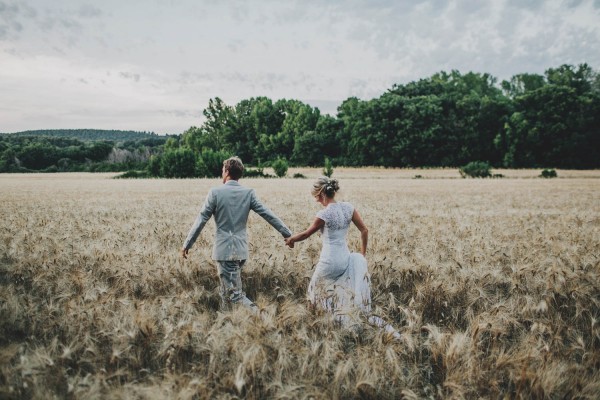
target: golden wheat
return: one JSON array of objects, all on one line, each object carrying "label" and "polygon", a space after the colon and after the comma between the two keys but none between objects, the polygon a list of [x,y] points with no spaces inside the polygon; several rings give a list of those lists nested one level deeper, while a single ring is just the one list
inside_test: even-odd
[{"label": "golden wheat", "polygon": [[[398,342],[366,323],[359,332],[342,330],[328,317],[306,306],[305,291],[321,248],[317,235],[289,250],[278,233],[256,215],[249,222],[251,256],[242,276],[246,292],[261,308],[260,316],[241,309],[220,313],[216,265],[210,258],[213,234],[211,221],[184,262],[177,253],[210,187],[219,184],[218,180],[113,180],[111,174],[56,174],[0,175],[0,398],[150,398],[283,398],[598,398],[600,391],[600,173],[596,171],[558,171],[559,179],[537,179],[538,171],[498,171],[508,178],[489,180],[461,180],[456,170],[337,169],[335,173],[341,184],[340,198],[351,201],[361,212],[370,232],[368,256],[375,312],[399,328],[403,338]],[[295,231],[306,228],[319,208],[310,196],[310,179],[248,179],[241,182],[256,189],[259,197]],[[350,247],[358,251],[360,237],[355,229],[349,236]],[[292,169],[313,179],[321,173],[314,169]]]}]

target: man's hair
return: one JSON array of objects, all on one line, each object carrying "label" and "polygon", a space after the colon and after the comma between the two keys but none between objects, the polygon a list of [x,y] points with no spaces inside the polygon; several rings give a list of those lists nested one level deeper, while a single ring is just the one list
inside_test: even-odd
[{"label": "man's hair", "polygon": [[228,171],[230,176],[233,180],[237,180],[241,178],[244,170],[244,166],[240,158],[236,156],[234,156],[224,160],[223,165],[226,171]]}]

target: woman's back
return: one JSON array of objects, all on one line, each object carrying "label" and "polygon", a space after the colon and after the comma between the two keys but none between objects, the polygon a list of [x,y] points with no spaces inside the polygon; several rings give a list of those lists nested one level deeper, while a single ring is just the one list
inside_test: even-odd
[{"label": "woman's back", "polygon": [[347,230],[348,227],[352,219],[354,208],[349,202],[336,202],[335,203],[331,203],[325,208],[321,210],[317,213],[317,217],[325,221],[325,225],[323,231],[332,231]]},{"label": "woman's back", "polygon": [[349,226],[352,219],[354,208],[350,203],[344,202],[339,202],[335,203],[331,203],[324,209],[317,213],[317,217],[325,221],[325,224],[322,230],[322,249],[319,261],[333,267],[340,267],[346,264],[348,255],[350,254],[347,244],[346,238]]}]

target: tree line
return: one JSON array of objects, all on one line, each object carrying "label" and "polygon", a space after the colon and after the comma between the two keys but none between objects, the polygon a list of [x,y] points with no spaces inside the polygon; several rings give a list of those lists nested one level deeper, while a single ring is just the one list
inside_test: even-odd
[{"label": "tree line", "polygon": [[90,141],[113,141],[118,143],[130,141],[139,141],[147,139],[151,139],[160,138],[160,136],[153,132],[149,132],[114,130],[84,129],[55,129],[51,130],[33,130],[11,133],[9,134],[13,137],[24,137],[38,136],[60,138],[71,138],[80,140],[85,142]]},{"label": "tree line", "polygon": [[9,134],[1,134],[0,139],[0,172],[109,172],[124,171],[134,169],[145,169],[152,154],[160,154],[167,137],[156,136],[138,140],[130,140],[122,142],[116,142],[107,140],[85,141],[69,137],[51,136],[32,136]]},{"label": "tree line", "polygon": [[[203,112],[205,119],[199,127],[192,127],[181,134],[163,138],[163,142],[138,145],[138,151],[143,150],[136,166],[153,176],[179,177],[219,175],[221,160],[230,155],[239,155],[247,164],[259,167],[267,166],[279,159],[296,166],[322,166],[327,158],[336,166],[432,167],[458,167],[473,161],[484,161],[495,167],[520,168],[598,168],[600,164],[600,75],[586,64],[549,68],[543,75],[523,73],[501,82],[487,73],[440,72],[428,78],[393,86],[378,98],[363,100],[354,97],[346,99],[338,108],[336,116],[321,114],[319,109],[299,101],[283,99],[274,101],[264,96],[245,99],[234,105],[228,105],[219,98],[211,99]],[[25,156],[26,150],[14,155],[19,160]],[[80,149],[90,152],[93,145],[87,144]],[[114,146],[108,154],[115,154]],[[13,158],[0,155],[5,160]]]},{"label": "tree line", "polygon": [[243,100],[234,106],[227,105],[219,98],[211,100],[204,111],[205,121],[202,126],[189,128],[181,137],[179,146],[199,153],[208,149],[236,154],[254,165],[284,157],[294,165],[321,166],[327,157],[337,165],[350,166],[419,167],[457,167],[476,160],[485,161],[497,167],[520,168],[526,167],[597,168],[600,164],[600,77],[590,66],[583,64],[576,67],[569,65],[548,69],[544,75],[520,74],[500,83],[491,75],[478,73],[440,72],[428,78],[402,85],[395,85],[380,97],[369,100],[349,98],[339,106],[337,116],[321,115],[318,109],[294,100],[281,100],[274,102],[264,96]]}]

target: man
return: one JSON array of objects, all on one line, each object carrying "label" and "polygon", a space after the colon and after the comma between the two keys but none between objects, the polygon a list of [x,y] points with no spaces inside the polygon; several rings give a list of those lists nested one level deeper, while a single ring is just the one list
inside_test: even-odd
[{"label": "man", "polygon": [[212,257],[217,263],[220,282],[220,291],[223,308],[228,309],[234,304],[241,304],[257,312],[258,307],[246,296],[242,288],[241,275],[241,270],[248,256],[248,244],[246,226],[249,213],[251,209],[262,217],[286,238],[292,234],[285,224],[271,211],[259,201],[253,189],[241,186],[238,182],[243,173],[244,167],[242,161],[237,157],[232,157],[224,161],[222,171],[223,186],[210,189],[203,206],[184,243],[181,251],[183,258],[187,258],[189,251],[209,219],[214,215],[216,226],[216,231]]}]

